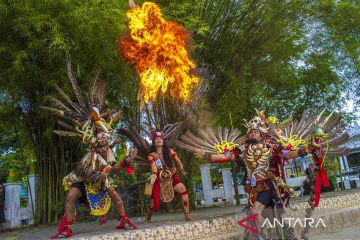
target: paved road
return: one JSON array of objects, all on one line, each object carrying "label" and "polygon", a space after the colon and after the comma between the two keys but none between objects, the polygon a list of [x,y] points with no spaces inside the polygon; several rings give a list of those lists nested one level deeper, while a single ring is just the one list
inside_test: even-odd
[{"label": "paved road", "polygon": [[[29,227],[7,232],[0,233],[0,240],[7,239],[11,240],[13,239],[34,240],[47,239],[57,231],[58,224],[50,226]],[[144,217],[136,217],[130,219],[141,229],[166,225],[180,224],[185,222],[183,213],[179,212],[175,213],[154,213],[151,224],[145,223]],[[78,237],[86,237],[103,233],[109,233],[115,231],[115,227],[117,224],[117,220],[108,220],[105,225],[98,225],[95,221],[89,222],[76,222],[74,225],[74,234]],[[240,213],[245,205],[239,206],[217,207],[200,209],[192,212],[195,219],[205,219],[226,216],[231,216],[235,213]]]},{"label": "paved road", "polygon": [[360,239],[360,227],[359,225],[355,225],[353,226],[344,228],[340,228],[335,231],[333,231],[319,235],[313,236],[310,237],[311,240],[335,240],[356,240]]}]

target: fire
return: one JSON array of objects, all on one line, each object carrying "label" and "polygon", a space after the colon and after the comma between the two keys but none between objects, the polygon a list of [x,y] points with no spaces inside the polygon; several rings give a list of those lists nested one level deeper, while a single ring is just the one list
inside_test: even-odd
[{"label": "fire", "polygon": [[130,31],[129,35],[122,37],[119,42],[119,50],[122,56],[129,62],[134,65],[137,72],[140,78],[140,96],[145,103],[155,99],[160,90],[164,94],[169,91],[171,96],[178,98],[187,103],[191,98],[192,92],[199,82],[199,78],[190,72],[196,67],[196,66],[189,56],[188,51],[188,47],[191,40],[190,34],[186,31],[184,27],[174,22],[166,21],[163,17],[159,6],[154,3],[146,2],[141,6],[137,6],[131,9],[126,13],[129,20],[129,27]]}]

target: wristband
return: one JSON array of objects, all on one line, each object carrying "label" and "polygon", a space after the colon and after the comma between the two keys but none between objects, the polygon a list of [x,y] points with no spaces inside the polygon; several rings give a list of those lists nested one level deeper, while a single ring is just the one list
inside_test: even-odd
[{"label": "wristband", "polygon": [[102,171],[104,173],[110,173],[111,169],[111,167],[109,166],[105,166]]},{"label": "wristband", "polygon": [[231,159],[232,155],[232,153],[233,152],[228,151],[224,152],[224,154],[226,157]]},{"label": "wristband", "polygon": [[211,161],[212,154],[210,152],[206,152],[204,156],[204,159],[210,161]]},{"label": "wristband", "polygon": [[307,152],[303,149],[299,149],[298,151],[298,155],[301,157],[305,157],[307,154]]},{"label": "wristband", "polygon": [[129,165],[125,164],[124,160],[123,162],[122,160],[119,164],[119,166],[122,168],[124,168]]}]

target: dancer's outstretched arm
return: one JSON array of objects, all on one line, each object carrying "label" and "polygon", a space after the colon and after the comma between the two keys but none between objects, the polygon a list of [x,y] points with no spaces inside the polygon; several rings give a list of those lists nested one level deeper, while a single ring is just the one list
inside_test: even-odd
[{"label": "dancer's outstretched arm", "polygon": [[289,159],[294,159],[300,157],[304,157],[308,154],[308,150],[304,148],[301,148],[301,149],[294,151],[292,151],[288,152],[287,156],[285,156]]},{"label": "dancer's outstretched arm", "polygon": [[236,159],[236,157],[235,153],[231,152],[229,152],[225,154],[213,154],[206,152],[203,150],[198,150],[194,153],[196,157],[202,158],[209,161],[211,163],[217,163],[228,162]]}]

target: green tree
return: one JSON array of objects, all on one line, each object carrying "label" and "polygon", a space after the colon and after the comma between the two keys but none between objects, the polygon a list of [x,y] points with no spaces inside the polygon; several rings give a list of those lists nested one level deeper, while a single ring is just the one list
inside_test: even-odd
[{"label": "green tree", "polygon": [[23,134],[26,129],[25,123],[21,121],[20,106],[13,106],[11,98],[2,91],[0,99],[0,116],[1,120],[0,129],[0,135],[2,136],[0,140],[0,182],[5,182],[9,174],[9,169],[15,169],[17,176],[17,180],[20,180],[28,174],[28,168],[30,164],[34,158],[33,147],[30,143],[28,136]]},{"label": "green tree", "polygon": [[62,177],[67,174],[81,157],[83,150],[77,140],[55,137],[52,131],[57,127],[54,118],[41,110],[40,106],[48,104],[46,96],[54,93],[53,83],[69,91],[65,68],[67,57],[71,57],[76,69],[76,74],[83,89],[87,89],[97,67],[103,70],[101,77],[106,79],[113,88],[109,92],[109,98],[118,100],[113,102],[120,107],[132,101],[133,92],[135,88],[135,81],[126,65],[122,63],[116,52],[116,39],[126,27],[124,20],[126,5],[122,5],[120,1],[101,0],[92,2],[74,1],[0,1],[0,28],[2,33],[0,37],[0,77],[1,89],[9,98],[9,102],[13,107],[6,113],[18,117],[25,126],[22,133],[32,144],[36,158],[39,163],[40,189],[37,201],[39,221],[43,223],[54,221],[62,214],[62,203],[64,199],[64,194],[61,187]]},{"label": "green tree", "polygon": [[[196,54],[198,62],[207,74],[207,79],[203,81],[202,88],[219,122],[230,125],[228,113],[232,111],[235,125],[241,127],[243,118],[248,119],[254,114],[254,108],[264,109],[268,113],[280,116],[288,116],[295,112],[300,114],[306,107],[317,111],[325,106],[338,109],[342,107],[344,98],[341,93],[349,89],[349,82],[338,69],[353,58],[337,46],[345,45],[341,42],[351,39],[351,49],[358,53],[359,49],[358,35],[359,31],[356,22],[359,16],[356,4],[352,4],[348,1],[330,1],[331,5],[325,3],[329,1],[265,1],[249,0],[235,1],[231,0],[215,1],[207,0],[200,14],[209,25],[209,31],[206,37],[194,35],[196,39],[201,38],[204,46]],[[347,18],[351,18],[345,30],[331,17],[335,14],[343,21]],[[356,72],[356,65],[346,64],[347,71]],[[358,76],[350,75],[351,82],[358,82]],[[335,39],[332,32],[338,32]],[[339,58],[339,54],[344,57]]]}]

